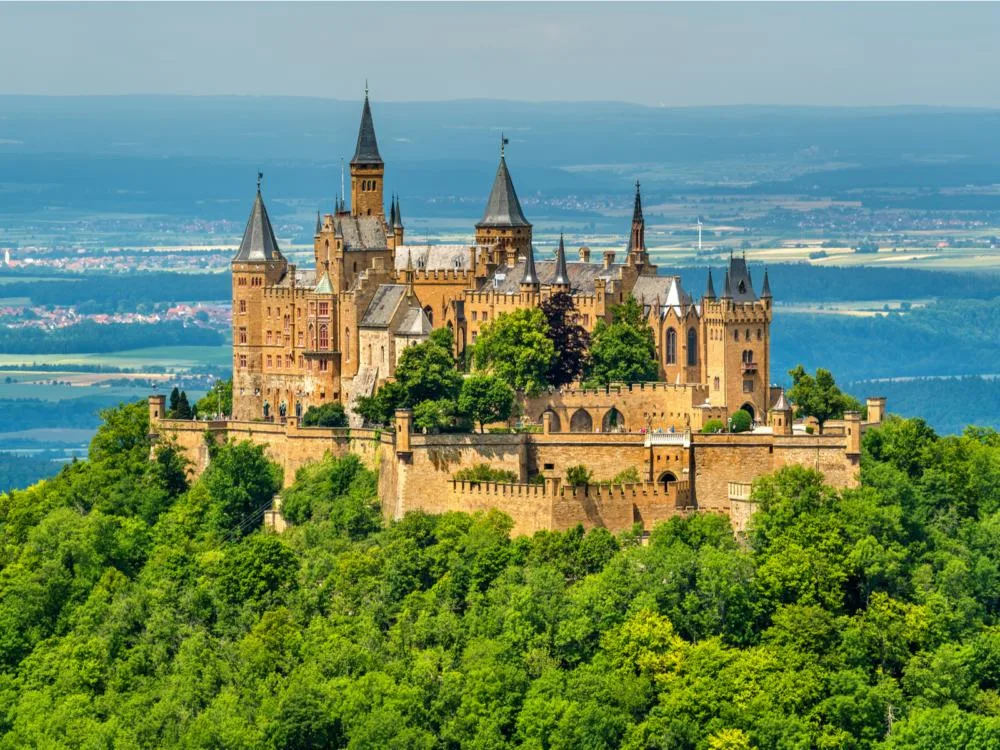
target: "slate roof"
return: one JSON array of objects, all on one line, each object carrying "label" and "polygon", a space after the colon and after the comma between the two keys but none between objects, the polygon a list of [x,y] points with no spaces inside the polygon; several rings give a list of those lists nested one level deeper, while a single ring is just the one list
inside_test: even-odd
[{"label": "slate roof", "polygon": [[372,327],[383,328],[388,327],[399,304],[407,292],[407,286],[398,284],[381,284],[377,289],[360,323],[360,327]]},{"label": "slate roof", "polygon": [[730,295],[734,302],[752,302],[758,299],[754,291],[748,267],[744,257],[730,257],[728,273]]},{"label": "slate roof", "polygon": [[412,308],[411,307],[395,332],[400,335],[413,336],[418,336],[429,335],[432,329],[432,325],[425,312],[418,306]]},{"label": "slate roof", "polygon": [[335,234],[343,238],[345,251],[352,251],[379,249],[387,249],[387,240],[384,222],[378,216],[364,216],[354,217],[343,213],[334,217],[334,226]]},{"label": "slate roof", "polygon": [[[622,264],[612,264],[608,270],[601,264],[578,262],[567,262],[571,293],[592,294],[595,290],[595,280],[601,278],[611,282],[618,279]],[[480,287],[480,291],[495,291],[501,294],[519,293],[526,264],[523,259],[511,266],[500,266],[494,272]],[[556,275],[556,261],[535,261],[535,271],[540,285],[551,285]]]},{"label": "slate roof", "polygon": [[784,390],[781,390],[778,399],[774,405],[771,408],[776,411],[791,411],[791,407],[789,403],[786,399]]},{"label": "slate roof", "polygon": [[395,270],[405,270],[407,265],[407,257],[411,257],[414,269],[423,270],[467,269],[469,260],[469,245],[403,245],[396,248],[395,257]]},{"label": "slate roof", "polygon": [[333,294],[333,289],[328,273],[324,272],[322,278],[315,287],[315,292],[318,294]]},{"label": "slate roof", "polygon": [[531,225],[524,216],[506,164],[505,159],[502,155],[482,220],[475,226],[480,227],[530,227]]},{"label": "slate roof", "polygon": [[716,299],[717,297],[714,287],[712,272],[709,267],[708,274],[707,287],[705,295],[708,299]]},{"label": "slate roof", "polygon": [[560,285],[569,285],[569,276],[566,264],[566,258],[563,234],[560,234],[560,238],[559,245],[557,249],[555,262],[556,264],[554,278],[552,283]]},{"label": "slate roof", "polygon": [[394,228],[403,228],[401,217],[401,212],[398,195],[397,195],[395,199],[394,206],[393,219],[390,225]]},{"label": "slate roof", "polygon": [[232,261],[236,262],[265,262],[282,258],[259,188],[248,221],[238,252]]},{"label": "slate roof", "polygon": [[354,165],[381,165],[383,162],[379,152],[368,96],[366,91],[357,141],[355,154],[350,163]]},{"label": "slate roof", "polygon": [[761,294],[762,298],[768,298],[772,296],[770,288],[768,273],[765,268],[765,271],[762,290]]},{"label": "slate roof", "polygon": [[675,276],[639,276],[631,292],[632,296],[648,305],[653,304],[659,299],[661,306],[686,307],[693,303],[692,297],[682,287],[680,278]]},{"label": "slate roof", "polygon": [[[316,284],[316,274],[315,270],[295,268],[294,285],[298,288],[312,289]],[[293,277],[291,273],[287,273],[274,285],[280,287],[291,288],[293,284]]]}]

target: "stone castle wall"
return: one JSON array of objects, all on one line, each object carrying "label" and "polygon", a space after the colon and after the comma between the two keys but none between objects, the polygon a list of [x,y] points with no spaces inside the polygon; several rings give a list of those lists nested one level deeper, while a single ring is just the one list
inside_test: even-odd
[{"label": "stone castle wall", "polygon": [[[814,435],[651,433],[456,434],[424,435],[406,431],[407,424],[398,422],[395,430],[302,428],[292,416],[286,424],[236,421],[202,422],[163,419],[162,396],[150,404],[151,430],[159,440],[174,440],[190,460],[192,475],[200,474],[209,463],[207,440],[248,440],[265,446],[267,455],[283,468],[285,486],[292,484],[298,469],[327,455],[358,454],[368,466],[379,471],[379,494],[386,519],[399,518],[411,509],[434,513],[499,509],[513,516],[516,533],[530,533],[542,529],[603,526],[618,532],[640,522],[646,530],[670,516],[695,510],[725,513],[742,529],[753,509],[749,501],[749,486],[758,477],[792,464],[818,469],[834,487],[852,487],[858,483],[859,455],[849,433]],[[569,467],[582,464],[592,473],[594,483],[608,482],[629,466],[637,469],[641,483],[614,487],[596,484],[575,488],[558,485]],[[516,484],[464,483],[452,480],[458,470],[480,464],[513,472],[518,479]],[[545,477],[545,485],[529,484],[528,479],[540,474]]]}]

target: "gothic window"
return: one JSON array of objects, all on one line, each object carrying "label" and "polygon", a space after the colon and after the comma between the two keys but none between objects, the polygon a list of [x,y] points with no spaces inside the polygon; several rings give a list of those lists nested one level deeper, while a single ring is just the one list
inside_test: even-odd
[{"label": "gothic window", "polygon": [[247,338],[247,327],[239,327],[238,340],[240,344],[247,344],[248,339]]},{"label": "gothic window", "polygon": [[477,321],[478,317],[478,315],[477,311],[472,311],[472,319],[473,321]]},{"label": "gothic window", "polygon": [[290,325],[290,316],[286,314],[283,318],[283,321],[284,331],[289,331]]},{"label": "gothic window", "polygon": [[239,302],[239,312],[242,313],[246,313],[247,309],[246,300],[241,299]]},{"label": "gothic window", "polygon": [[272,366],[272,357],[271,355],[267,355],[266,360],[266,364],[267,368],[271,368]]},{"label": "gothic window", "polygon": [[738,330],[734,330],[734,341],[739,341],[739,332]]},{"label": "gothic window", "polygon": [[266,330],[266,344],[270,345],[271,343],[272,345],[272,333],[269,329],[267,332]]},{"label": "gothic window", "polygon": [[329,364],[327,360],[320,360],[319,363],[319,370],[323,372],[327,371],[328,369],[328,364]]},{"label": "gothic window", "polygon": [[753,380],[749,379],[745,379],[743,382],[743,389],[744,393],[753,393]]},{"label": "gothic window", "polygon": [[433,308],[429,305],[424,308],[424,312],[428,319],[431,324],[433,324]]},{"label": "gothic window", "polygon": [[324,324],[319,326],[319,349],[327,349],[329,346],[329,340],[328,327]]},{"label": "gothic window", "polygon": [[714,377],[714,390],[719,390],[720,388],[720,379],[718,376]]},{"label": "gothic window", "polygon": [[242,353],[239,357],[239,365],[242,369],[247,367],[247,355],[243,354]]},{"label": "gothic window", "polygon": [[329,302],[319,302],[319,315],[325,317],[329,315]]},{"label": "gothic window", "polygon": [[694,327],[688,329],[687,338],[687,366],[696,366],[698,361],[697,342],[697,333]]},{"label": "gothic window", "polygon": [[762,329],[758,327],[757,332],[757,340],[760,341],[762,340]]},{"label": "gothic window", "polygon": [[746,342],[751,340],[751,336],[750,329],[746,329],[745,332],[745,338]]},{"label": "gothic window", "polygon": [[345,354],[346,360],[350,361],[350,342],[349,329],[345,327],[343,343],[343,347]]},{"label": "gothic window", "polygon": [[299,347],[302,347],[304,343],[304,335],[302,331],[298,331],[298,340],[297,342]]},{"label": "gothic window", "polygon": [[676,363],[676,356],[677,338],[675,329],[671,327],[666,330],[665,358],[666,364],[671,365]]}]

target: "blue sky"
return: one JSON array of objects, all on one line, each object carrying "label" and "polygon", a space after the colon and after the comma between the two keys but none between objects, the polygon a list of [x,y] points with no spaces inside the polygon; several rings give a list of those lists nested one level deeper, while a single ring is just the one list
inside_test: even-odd
[{"label": "blue sky", "polygon": [[719,104],[1000,106],[1000,54],[996,54],[1000,3],[517,3],[75,3],[5,3],[0,3],[0,94],[123,94],[127,93],[301,95],[356,99],[367,77],[374,97],[384,100],[487,98],[535,100],[615,100],[667,106]]}]

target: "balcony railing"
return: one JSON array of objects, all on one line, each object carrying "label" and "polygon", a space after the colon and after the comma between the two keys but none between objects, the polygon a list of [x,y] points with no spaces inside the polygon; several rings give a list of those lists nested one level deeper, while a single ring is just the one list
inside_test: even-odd
[{"label": "balcony railing", "polygon": [[742,365],[744,375],[745,374],[752,374],[757,372],[758,368],[758,364],[754,362],[748,362],[744,361]]}]

